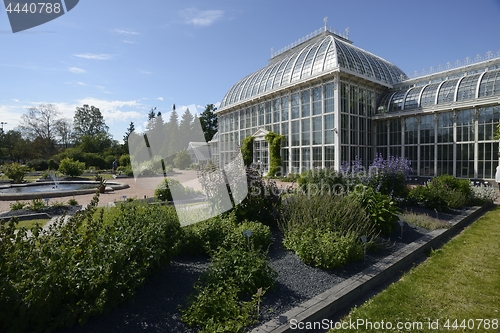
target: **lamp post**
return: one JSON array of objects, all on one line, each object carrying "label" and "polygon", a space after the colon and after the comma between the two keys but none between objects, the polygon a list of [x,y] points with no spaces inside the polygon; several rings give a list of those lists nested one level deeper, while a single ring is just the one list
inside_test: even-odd
[{"label": "lamp post", "polygon": [[6,122],[0,122],[1,127],[1,131],[3,134],[3,125],[8,123]]}]

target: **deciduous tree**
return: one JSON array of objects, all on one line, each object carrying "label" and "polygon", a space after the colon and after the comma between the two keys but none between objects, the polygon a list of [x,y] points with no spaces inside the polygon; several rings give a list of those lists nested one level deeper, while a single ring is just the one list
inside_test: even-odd
[{"label": "deciduous tree", "polygon": [[93,106],[83,105],[83,107],[77,107],[76,110],[73,122],[73,136],[78,143],[83,136],[96,136],[99,134],[103,134],[108,135],[108,131],[109,127],[105,123],[103,116],[99,109]]}]

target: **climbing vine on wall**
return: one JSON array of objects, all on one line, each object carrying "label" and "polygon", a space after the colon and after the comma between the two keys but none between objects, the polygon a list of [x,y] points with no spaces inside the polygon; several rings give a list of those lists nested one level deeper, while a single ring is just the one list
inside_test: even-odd
[{"label": "climbing vine on wall", "polygon": [[249,136],[242,140],[241,148],[240,148],[245,166],[249,166],[252,164],[253,160],[253,146],[254,138],[255,137]]},{"label": "climbing vine on wall", "polygon": [[268,176],[275,177],[281,170],[282,163],[281,152],[282,141],[285,137],[274,132],[270,132],[264,136],[269,145],[269,154],[270,160],[269,171]]}]

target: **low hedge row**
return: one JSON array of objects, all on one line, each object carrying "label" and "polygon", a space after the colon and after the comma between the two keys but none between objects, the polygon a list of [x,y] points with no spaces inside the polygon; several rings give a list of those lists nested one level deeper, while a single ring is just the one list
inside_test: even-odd
[{"label": "low hedge row", "polygon": [[43,231],[38,227],[32,229],[33,236],[28,237],[26,228],[15,233],[15,221],[0,224],[0,309],[0,332],[34,332],[49,331],[59,327],[70,326],[77,322],[84,323],[89,316],[100,313],[131,297],[148,276],[170,260],[174,254],[180,237],[180,226],[173,208],[132,204],[122,205],[111,209],[104,215],[104,210],[96,211],[98,193],[87,209],[72,216],[66,224],[60,221],[51,227],[51,231]]}]

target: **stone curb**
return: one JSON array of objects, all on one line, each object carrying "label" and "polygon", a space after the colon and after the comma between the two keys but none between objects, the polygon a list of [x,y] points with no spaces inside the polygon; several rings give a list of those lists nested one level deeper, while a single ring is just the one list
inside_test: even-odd
[{"label": "stone curb", "polygon": [[491,209],[492,205],[486,205],[478,208],[470,208],[451,220],[452,226],[448,229],[441,229],[432,231],[393,254],[388,256],[357,274],[281,315],[278,319],[272,320],[252,330],[252,333],[308,332],[306,330],[294,329],[290,328],[290,321],[303,322],[318,322],[333,315],[338,311],[344,309],[355,300],[409,266],[423,254],[429,250],[438,247],[450,236]]},{"label": "stone curb", "polygon": [[33,213],[35,214],[30,214],[15,216],[4,217],[0,217],[0,220],[4,221],[8,221],[14,217],[15,217],[20,221],[24,221],[36,219],[50,219],[50,217],[48,214],[44,213]]}]

